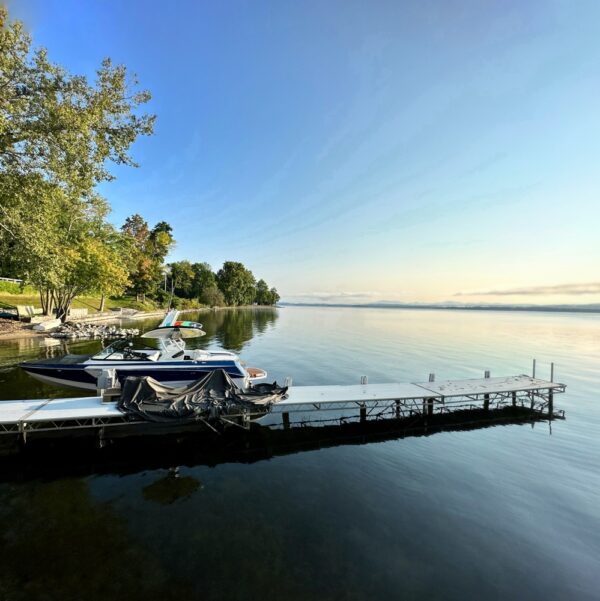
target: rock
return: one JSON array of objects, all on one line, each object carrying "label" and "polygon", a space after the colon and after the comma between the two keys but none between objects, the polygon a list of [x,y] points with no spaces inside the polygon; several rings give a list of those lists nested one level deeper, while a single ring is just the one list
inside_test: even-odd
[{"label": "rock", "polygon": [[32,329],[36,331],[40,331],[45,332],[54,330],[60,327],[62,323],[60,319],[53,319],[49,320],[46,320],[37,324],[33,325]]},{"label": "rock", "polygon": [[59,327],[57,331],[52,334],[53,337],[60,338],[76,339],[91,338],[126,338],[140,335],[138,329],[127,329],[118,327],[114,325],[75,323],[67,322]]}]

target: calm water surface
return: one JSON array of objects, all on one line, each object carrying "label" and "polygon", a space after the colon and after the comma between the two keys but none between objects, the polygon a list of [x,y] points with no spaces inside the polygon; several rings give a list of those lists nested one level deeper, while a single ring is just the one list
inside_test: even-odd
[{"label": "calm water surface", "polygon": [[[181,468],[177,479],[166,469],[133,469],[126,475],[98,470],[84,477],[4,478],[0,486],[0,599],[260,599],[264,600],[473,599],[600,599],[600,315],[288,307],[271,311],[237,311],[201,314],[208,335],[196,342],[201,347],[234,349],[250,364],[268,369],[271,380],[291,375],[296,385],[356,382],[365,373],[371,382],[425,380],[431,371],[439,378],[480,377],[487,368],[496,376],[530,372],[532,357],[538,358],[538,376],[549,377],[549,361],[556,362],[556,379],[567,384],[567,394],[556,397],[556,407],[565,409],[567,420],[506,426],[296,452],[253,463],[204,462]],[[65,395],[65,391],[35,383],[13,366],[20,360],[67,352],[90,352],[100,346],[98,342],[49,347],[36,340],[0,341],[0,399]]]}]

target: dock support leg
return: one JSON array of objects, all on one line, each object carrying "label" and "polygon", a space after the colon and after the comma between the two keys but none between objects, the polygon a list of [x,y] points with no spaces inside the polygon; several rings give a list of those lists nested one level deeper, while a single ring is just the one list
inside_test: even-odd
[{"label": "dock support leg", "polygon": [[360,409],[360,422],[362,423],[366,422],[366,407],[362,406]]},{"label": "dock support leg", "polygon": [[289,413],[287,412],[283,412],[282,414],[283,426],[285,430],[288,430],[290,427],[290,422]]},{"label": "dock support leg", "polygon": [[489,394],[485,394],[484,397],[484,401],[483,408],[486,412],[487,411],[489,410],[489,406],[490,398]]},{"label": "dock support leg", "polygon": [[549,419],[552,419],[553,415],[553,392],[551,389],[548,393],[548,411]]},{"label": "dock support leg", "polygon": [[395,402],[395,415],[396,419],[400,419],[400,402],[401,401],[397,400]]},{"label": "dock support leg", "polygon": [[427,398],[427,416],[433,416],[434,410],[434,400],[433,398],[429,398],[428,400]]},{"label": "dock support leg", "polygon": [[516,392],[512,392],[512,407],[516,407],[517,403],[517,399]]}]

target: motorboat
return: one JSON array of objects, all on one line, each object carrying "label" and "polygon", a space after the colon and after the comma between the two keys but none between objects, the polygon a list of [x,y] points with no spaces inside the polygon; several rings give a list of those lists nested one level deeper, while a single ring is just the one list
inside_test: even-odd
[{"label": "motorboat", "polygon": [[93,355],[66,355],[62,357],[22,363],[21,368],[34,378],[54,385],[96,390],[98,376],[105,370],[114,370],[120,383],[130,376],[138,377],[149,376],[162,383],[172,386],[185,386],[216,370],[224,370],[243,390],[253,382],[267,377],[267,372],[261,369],[246,367],[235,353],[222,350],[188,349],[184,340],[203,336],[202,325],[196,322],[179,320],[177,310],[168,313],[158,327],[143,334],[141,338],[154,341],[154,345],[134,344],[134,340],[120,339]]}]

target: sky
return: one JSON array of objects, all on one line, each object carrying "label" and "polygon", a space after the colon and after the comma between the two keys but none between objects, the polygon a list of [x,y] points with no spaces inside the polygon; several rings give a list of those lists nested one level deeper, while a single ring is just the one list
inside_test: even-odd
[{"label": "sky", "polygon": [[90,78],[105,55],[128,67],[154,96],[147,109],[158,116],[154,136],[137,140],[131,151],[140,168],[114,168],[117,179],[100,187],[113,209],[111,219],[119,226],[129,214],[140,213],[151,225],[164,219],[172,224],[177,244],[169,260],[207,261],[216,269],[226,260],[240,261],[277,288],[285,302],[335,302],[583,303],[600,301],[600,2],[580,0],[301,1],[14,0],[7,2],[11,16],[24,21],[36,44],[47,47],[50,59]]}]

